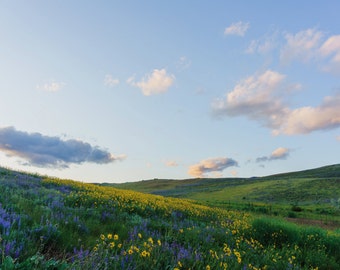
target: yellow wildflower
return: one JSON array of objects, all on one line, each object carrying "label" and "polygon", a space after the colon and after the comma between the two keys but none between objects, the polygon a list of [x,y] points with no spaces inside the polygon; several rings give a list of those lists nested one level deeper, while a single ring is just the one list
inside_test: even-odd
[{"label": "yellow wildflower", "polygon": [[119,237],[116,233],[114,236],[114,240],[116,241],[120,238]]},{"label": "yellow wildflower", "polygon": [[223,250],[226,254],[227,256],[231,256],[231,250],[226,243],[225,245],[224,243],[224,247]]},{"label": "yellow wildflower", "polygon": [[145,249],[141,254],[142,257],[150,257],[150,252],[146,251]]},{"label": "yellow wildflower", "polygon": [[154,243],[152,238],[150,237],[149,236],[148,241],[152,246],[153,244]]},{"label": "yellow wildflower", "polygon": [[112,234],[108,234],[107,237],[108,239],[112,239]]},{"label": "yellow wildflower", "polygon": [[241,256],[240,252],[234,250],[234,254],[237,258],[238,263],[240,264],[242,260],[241,261]]}]

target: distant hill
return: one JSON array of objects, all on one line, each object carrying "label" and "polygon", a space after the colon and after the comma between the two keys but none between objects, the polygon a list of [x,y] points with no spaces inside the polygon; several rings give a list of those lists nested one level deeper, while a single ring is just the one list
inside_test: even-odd
[{"label": "distant hill", "polygon": [[299,171],[284,173],[277,174],[266,177],[272,178],[276,177],[280,178],[299,177],[317,177],[321,178],[334,177],[340,177],[340,164],[333,164],[335,165],[330,165],[312,169],[310,169]]},{"label": "distant hill", "polygon": [[102,184],[105,185],[111,185],[117,188],[126,189],[165,196],[185,198],[193,199],[210,203],[216,205],[220,205],[229,202],[252,202],[273,203],[296,204],[329,204],[340,198],[340,164],[335,164],[318,168],[292,172],[276,174],[262,177],[240,178],[201,178],[178,180],[164,179],[142,180],[144,181],[116,184]]}]

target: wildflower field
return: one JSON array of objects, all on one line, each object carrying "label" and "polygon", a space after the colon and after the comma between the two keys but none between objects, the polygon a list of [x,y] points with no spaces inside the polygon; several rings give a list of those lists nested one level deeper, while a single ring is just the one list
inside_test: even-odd
[{"label": "wildflower field", "polygon": [[22,173],[0,168],[0,269],[166,269],[300,269],[340,269],[340,231],[328,231],[314,227],[302,227],[277,219],[266,217],[257,217],[241,211],[229,211],[219,208],[210,207],[196,201],[160,196],[67,180],[57,179]]}]

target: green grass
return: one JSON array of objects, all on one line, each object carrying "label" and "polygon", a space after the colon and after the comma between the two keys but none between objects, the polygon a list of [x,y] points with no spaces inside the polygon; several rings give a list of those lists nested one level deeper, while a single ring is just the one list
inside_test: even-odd
[{"label": "green grass", "polygon": [[[288,217],[295,217],[324,220],[327,221],[340,222],[339,199],[340,201],[340,164],[302,171],[278,174],[264,177],[240,178],[210,178],[175,180],[167,180],[159,179],[147,180],[131,183],[117,184],[113,185],[118,188],[129,189],[148,193],[181,198],[193,199],[212,206],[216,206],[228,209],[248,210],[250,211]],[[300,207],[301,211],[295,211],[294,205]]]},{"label": "green grass", "polygon": [[[169,270],[186,269],[217,269],[254,270],[263,269],[335,270],[340,269],[340,230],[331,231],[312,226],[301,226],[290,223],[283,218],[264,215],[275,210],[274,206],[261,202],[254,203],[242,198],[239,202],[225,202],[223,197],[228,187],[237,191],[256,195],[259,189],[270,190],[270,181],[276,185],[283,183],[289,179],[206,179],[190,179],[181,184],[176,181],[166,181],[167,192],[175,190],[178,195],[185,196],[185,191],[190,190],[185,197],[202,195],[201,200],[191,200],[160,196],[115,188],[106,185],[102,186],[23,173],[0,168],[0,269],[72,269],[76,270],[99,269],[165,269]],[[150,190],[160,184],[162,179],[144,183]],[[222,197],[210,198],[210,202],[206,202],[209,191]],[[303,177],[295,185],[303,185],[307,177]],[[294,205],[293,213],[300,214],[298,206]],[[219,203],[219,207],[213,207]]]}]

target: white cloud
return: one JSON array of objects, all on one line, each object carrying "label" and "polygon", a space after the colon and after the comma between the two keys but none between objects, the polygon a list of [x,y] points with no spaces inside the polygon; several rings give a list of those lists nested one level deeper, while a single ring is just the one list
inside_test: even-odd
[{"label": "white cloud", "polygon": [[256,53],[265,54],[275,49],[278,45],[278,33],[276,30],[274,33],[266,35],[266,36],[259,39],[253,40],[251,42],[245,52],[246,53],[251,54]]},{"label": "white cloud", "polygon": [[314,29],[308,29],[299,32],[294,35],[289,33],[285,34],[285,38],[287,42],[285,46],[281,50],[280,58],[283,63],[288,63],[295,59],[301,60],[305,62],[318,56],[318,50],[320,46],[322,37],[323,37],[323,33]]},{"label": "white cloud", "polygon": [[126,82],[131,85],[139,88],[142,90],[143,94],[147,96],[166,92],[168,89],[173,83],[175,79],[175,75],[168,75],[165,69],[160,69],[162,70],[155,69],[152,73],[147,75],[140,81],[139,82],[135,82],[135,80],[134,76],[129,78]]},{"label": "white cloud", "polygon": [[289,148],[279,147],[272,152],[270,156],[257,157],[256,162],[261,162],[270,161],[274,160],[285,159],[289,156],[290,152]]},{"label": "white cloud", "polygon": [[272,126],[272,125],[286,109],[283,103],[282,96],[282,92],[287,89],[284,82],[286,76],[275,71],[267,70],[264,73],[246,78],[236,85],[233,90],[226,95],[226,99],[216,101],[213,105],[214,111],[219,114],[225,114],[231,116],[239,116],[244,115],[248,117],[262,122],[266,125]]},{"label": "white cloud", "polygon": [[338,93],[334,96],[329,96],[325,98],[322,104],[316,107],[303,107],[287,111],[285,117],[282,117],[281,122],[279,128],[273,131],[274,135],[281,134],[291,135],[298,134],[306,134],[318,130],[326,130],[335,128],[340,127],[340,93]]},{"label": "white cloud", "polygon": [[314,65],[321,71],[331,73],[335,75],[340,75],[340,35],[327,36],[325,32],[320,31],[314,28],[310,28],[296,33],[280,32],[274,30],[273,34],[267,35],[261,38],[252,40],[245,52],[249,54],[259,53],[262,54],[266,54],[276,48],[279,50],[279,58],[281,63],[287,65],[295,61],[299,61],[308,64],[312,63]]},{"label": "white cloud", "polygon": [[322,55],[326,56],[333,55],[332,60],[332,61],[336,62],[340,62],[340,35],[335,35],[337,36],[332,36],[325,41],[320,48],[320,51]]},{"label": "white cloud", "polygon": [[324,68],[325,71],[332,72],[340,74],[340,35],[335,35],[337,36],[332,36],[327,39],[322,45],[320,48],[320,54],[324,57],[330,57],[330,61]]},{"label": "white cloud", "polygon": [[49,92],[56,92],[62,89],[66,84],[62,82],[57,82],[52,80],[52,81],[45,83],[41,85],[37,85],[37,89]]},{"label": "white cloud", "polygon": [[225,28],[224,34],[227,35],[233,35],[244,36],[249,27],[249,23],[247,23],[240,21],[241,22],[233,23],[229,26],[230,27]]},{"label": "white cloud", "polygon": [[219,99],[213,103],[213,109],[218,115],[237,116],[245,116],[262,124],[272,129],[274,135],[285,134],[285,135],[306,134],[318,130],[324,130],[336,128],[340,126],[340,93],[325,98],[322,104],[316,107],[304,107],[293,109],[289,108],[286,100],[289,95],[292,88],[296,89],[301,86],[299,84],[289,85],[285,82],[285,75],[269,70],[268,70],[263,73],[256,76],[251,76],[243,80],[235,86],[233,90],[227,94],[225,99]]},{"label": "white cloud", "polygon": [[119,79],[111,77],[113,76],[108,74],[107,74],[104,79],[104,85],[110,87],[114,87],[118,85],[119,83]]},{"label": "white cloud", "polygon": [[273,159],[282,159],[286,158],[289,154],[289,149],[282,147],[278,147],[280,148],[275,149],[271,154],[270,158]]},{"label": "white cloud", "polygon": [[238,166],[238,165],[237,161],[233,160],[234,159],[223,157],[219,157],[221,158],[214,158],[203,160],[196,164],[190,166],[188,172],[189,175],[196,177],[200,177],[205,176],[203,175],[210,172],[214,173],[218,173],[221,172],[228,167],[234,166]]},{"label": "white cloud", "polygon": [[246,50],[245,52],[251,54],[252,54],[256,52],[261,53],[263,54],[268,52],[273,49],[274,45],[271,41],[267,40],[266,40],[262,42],[259,40],[252,40],[250,44]]}]

